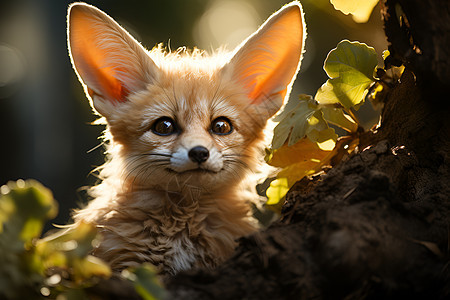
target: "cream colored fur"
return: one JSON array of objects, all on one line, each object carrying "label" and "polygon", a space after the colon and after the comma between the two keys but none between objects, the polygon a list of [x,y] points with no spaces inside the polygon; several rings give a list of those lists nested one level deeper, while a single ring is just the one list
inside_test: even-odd
[{"label": "cream colored fur", "polygon": [[[246,178],[261,165],[262,143],[265,138],[264,129],[269,118],[279,110],[288,94],[300,64],[304,35],[303,17],[299,3],[293,2],[276,13],[254,34],[232,53],[217,53],[210,56],[199,50],[166,53],[161,46],[148,52],[110,17],[94,7],[81,3],[75,3],[69,8],[68,23],[68,42],[72,62],[92,106],[106,124],[107,161],[100,171],[101,183],[89,190],[93,199],[86,207],[74,213],[75,226],[80,222],[89,222],[97,225],[104,238],[93,254],[109,262],[115,271],[149,261],[159,267],[162,273],[172,274],[195,267],[213,268],[230,256],[236,245],[236,239],[254,232],[258,223],[252,218],[250,202],[245,191]],[[160,117],[171,118],[178,128],[175,133],[163,136],[156,134],[152,127]],[[222,116],[231,122],[232,130],[229,134],[221,135],[212,132],[211,123]],[[189,151],[198,145],[208,149],[209,157],[201,164],[189,158]]]}]

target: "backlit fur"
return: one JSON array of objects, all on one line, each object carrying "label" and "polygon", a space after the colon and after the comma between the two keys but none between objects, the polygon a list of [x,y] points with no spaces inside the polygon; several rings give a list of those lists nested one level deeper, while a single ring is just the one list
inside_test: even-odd
[{"label": "backlit fur", "polygon": [[[91,222],[99,225],[104,236],[104,241],[94,254],[110,262],[116,270],[138,263],[149,261],[156,265],[161,265],[171,273],[196,266],[214,266],[231,253],[236,245],[235,238],[254,232],[256,223],[250,216],[250,207],[245,198],[240,183],[259,164],[256,158],[261,157],[259,143],[264,137],[262,127],[255,126],[245,104],[244,93],[233,84],[221,81],[217,73],[219,67],[212,58],[200,64],[204,66],[201,70],[198,63],[192,64],[194,58],[182,52],[183,58],[178,65],[170,58],[172,68],[167,69],[157,84],[149,84],[147,89],[131,96],[129,101],[115,113],[115,118],[108,120],[108,161],[100,172],[101,184],[91,189],[91,196],[95,199],[85,208],[76,213],[75,220]],[[219,153],[213,163],[223,165],[223,170],[217,173],[176,173],[167,171],[171,158],[151,154],[169,154],[198,144],[207,145],[211,152]],[[182,136],[160,137],[151,134],[149,121],[162,116],[172,116],[185,131]],[[211,120],[224,115],[228,116],[233,122],[235,135],[212,137],[208,130]],[[164,66],[164,56],[159,53],[159,65]]]},{"label": "backlit fur", "polygon": [[[125,31],[117,33],[117,24],[89,6],[85,6],[96,19],[98,14],[99,30],[111,30],[112,39],[106,38],[97,43],[101,47],[106,47],[108,52],[124,54],[112,55],[103,67],[114,68],[118,65],[131,65],[131,70],[116,72],[123,89],[127,93],[125,99],[110,99],[102,89],[104,85],[85,71],[84,61],[77,58],[76,45],[69,44],[73,63],[93,107],[103,116],[102,120],[106,123],[105,140],[107,151],[107,161],[98,174],[102,183],[91,188],[89,192],[93,199],[88,205],[74,214],[75,225],[80,222],[95,223],[102,234],[102,242],[93,253],[108,262],[116,271],[145,262],[149,262],[159,267],[161,272],[170,274],[196,267],[212,268],[224,261],[234,250],[237,238],[255,232],[258,223],[252,218],[250,201],[246,184],[249,174],[254,173],[261,164],[262,146],[266,136],[264,130],[268,117],[275,112],[262,110],[260,106],[251,105],[248,96],[249,92],[223,69],[234,53],[217,53],[210,56],[198,50],[188,51],[182,49],[174,53],[166,53],[161,45],[150,51],[143,50]],[[151,130],[152,124],[163,115],[176,121],[179,132],[168,136],[159,136]],[[233,127],[232,134],[220,135],[211,133],[211,122],[222,115],[229,119]],[[209,159],[200,165],[188,159],[188,151],[196,146],[203,146],[209,150]],[[291,82],[287,82],[285,94],[289,94]],[[124,49],[123,43],[133,45],[128,49]]]}]

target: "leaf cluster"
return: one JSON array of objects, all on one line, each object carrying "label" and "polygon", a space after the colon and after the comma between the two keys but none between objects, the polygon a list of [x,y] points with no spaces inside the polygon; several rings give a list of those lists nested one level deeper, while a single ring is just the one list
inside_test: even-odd
[{"label": "leaf cluster", "polygon": [[[274,121],[278,123],[274,130],[274,134],[270,150],[266,148],[266,161],[271,165],[280,169],[276,179],[272,181],[266,192],[268,198],[267,205],[277,210],[281,207],[281,201],[293,184],[306,176],[313,175],[331,167],[346,155],[355,150],[358,144],[360,134],[364,131],[359,122],[355,112],[364,102],[367,97],[374,103],[382,102],[382,96],[386,92],[388,72],[392,73],[391,77],[400,76],[403,69],[390,67],[377,70],[377,55],[374,49],[362,43],[343,40],[338,44],[336,48],[330,51],[324,63],[324,69],[329,78],[318,90],[314,97],[307,95],[300,95],[298,99],[291,99],[286,105],[281,113],[275,117]],[[334,132],[337,127],[343,129],[347,134],[340,137]],[[377,75],[382,73],[385,77],[381,78]],[[390,54],[384,53],[384,59]]]},{"label": "leaf cluster", "polygon": [[[83,299],[89,298],[85,288],[95,285],[101,278],[107,278],[111,276],[111,269],[106,263],[89,254],[99,242],[99,237],[95,225],[84,223],[64,228],[44,238],[40,238],[46,221],[55,217],[57,213],[57,204],[52,195],[51,191],[34,180],[19,180],[3,185],[0,189],[0,276],[0,299],[36,299],[46,297],[52,298]],[[137,292],[146,299],[159,299],[164,291],[157,279],[155,270],[147,266],[128,271],[130,281],[135,283]]]}]

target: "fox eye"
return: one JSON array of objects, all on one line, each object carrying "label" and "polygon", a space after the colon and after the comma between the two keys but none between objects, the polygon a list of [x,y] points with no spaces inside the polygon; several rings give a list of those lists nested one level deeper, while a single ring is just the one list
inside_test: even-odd
[{"label": "fox eye", "polygon": [[151,131],[156,134],[162,136],[167,136],[172,134],[176,132],[177,131],[176,124],[174,120],[168,117],[163,117],[158,119],[152,124]]},{"label": "fox eye", "polygon": [[211,130],[214,134],[221,135],[225,135],[229,134],[233,131],[233,127],[230,121],[230,120],[225,117],[218,117],[212,122],[211,126]]}]

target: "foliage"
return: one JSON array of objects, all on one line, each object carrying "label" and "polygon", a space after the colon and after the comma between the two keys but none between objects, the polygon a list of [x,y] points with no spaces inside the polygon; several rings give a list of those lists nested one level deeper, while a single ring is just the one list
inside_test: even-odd
[{"label": "foliage", "polygon": [[162,287],[156,274],[156,270],[154,266],[146,263],[136,268],[128,269],[123,271],[121,275],[130,280],[134,285],[136,290],[139,294],[144,300],[152,300],[161,299],[165,298],[166,292]]},{"label": "foliage", "polygon": [[[389,51],[384,51],[383,56],[385,66],[376,70],[377,64],[377,55],[374,49],[362,43],[343,40],[338,44],[336,48],[330,51],[324,63],[324,69],[329,78],[319,89],[314,97],[307,95],[300,95],[298,99],[293,99],[288,102],[282,112],[273,119],[279,124],[275,127],[271,148],[266,150],[266,161],[271,165],[280,169],[276,179],[272,181],[266,192],[268,198],[267,205],[275,210],[279,210],[284,197],[293,184],[306,176],[313,175],[331,167],[357,148],[359,137],[363,132],[354,111],[362,105],[366,98],[370,99],[374,106],[381,104],[387,92],[403,73],[404,67],[390,65]],[[378,0],[330,0],[334,7],[346,14],[352,14],[355,22],[367,22]],[[336,126],[344,130],[349,134],[338,138],[333,128],[328,125]]]},{"label": "foliage", "polygon": [[19,181],[15,183],[11,182],[1,187],[0,206],[0,275],[2,279],[0,282],[0,298],[27,298],[33,295],[37,295],[36,291],[39,287],[44,285],[43,279],[39,263],[34,261],[36,259],[33,244],[33,239],[38,237],[41,233],[43,221],[55,216],[56,212],[56,205],[50,191],[44,188],[37,183],[32,181]]},{"label": "foliage", "polygon": [[[87,299],[88,295],[83,289],[97,283],[99,279],[111,277],[111,271],[108,265],[99,259],[89,254],[98,241],[99,237],[95,225],[83,223],[60,230],[45,238],[40,239],[45,221],[55,217],[57,213],[57,204],[53,198],[51,191],[34,180],[17,180],[1,187],[0,202],[0,277],[0,299],[36,299],[44,297],[75,299]],[[162,295],[162,289],[157,281],[155,271],[147,267],[135,269],[128,272],[134,275],[135,281],[139,283],[137,291],[147,299],[156,299]]]},{"label": "foliage", "polygon": [[315,98],[319,103],[324,105],[329,104],[334,104],[338,103],[347,109],[355,107],[363,101],[369,87],[374,80],[373,74],[377,65],[377,56],[374,49],[364,44],[357,42],[351,42],[344,40],[339,43],[336,48],[329,53],[324,64],[324,69],[330,78],[317,92]]},{"label": "foliage", "polygon": [[[318,173],[336,163],[336,159],[352,152],[358,144],[358,136],[362,130],[354,113],[364,101],[371,88],[376,85],[370,94],[373,99],[377,98],[375,93],[383,91],[383,85],[375,84],[378,80],[374,76],[377,65],[377,56],[374,49],[362,43],[345,40],[339,43],[336,48],[330,51],[324,63],[324,69],[330,79],[320,87],[314,98],[308,95],[302,95],[297,99],[291,99],[280,114],[275,117],[274,121],[279,122],[275,128],[271,148],[266,150],[266,161],[271,165],[281,169],[266,191],[268,199],[267,205],[277,209],[281,206],[281,201],[293,184],[304,177]],[[332,125],[344,129],[349,135],[338,138],[335,129],[329,126]]]}]

